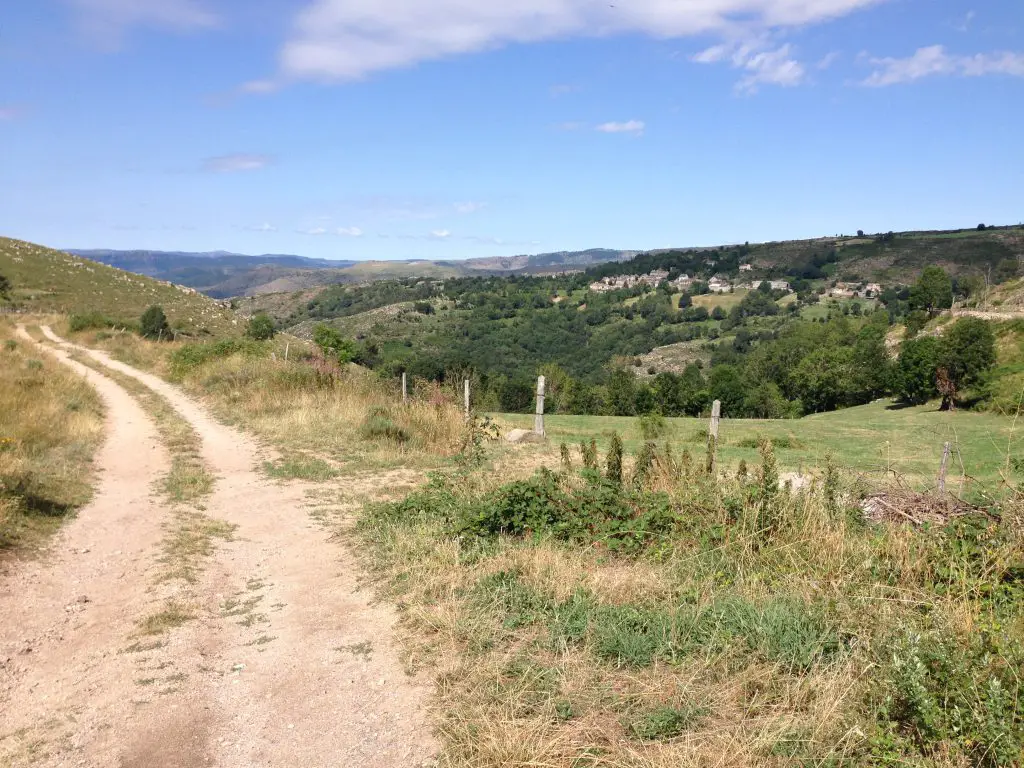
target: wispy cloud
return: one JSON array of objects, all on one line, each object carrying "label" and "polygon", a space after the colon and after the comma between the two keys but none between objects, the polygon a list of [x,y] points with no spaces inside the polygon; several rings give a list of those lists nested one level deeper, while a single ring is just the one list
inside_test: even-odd
[{"label": "wispy cloud", "polygon": [[0,106],[0,122],[10,122],[20,118],[27,112],[24,108],[17,106]]},{"label": "wispy cloud", "polygon": [[433,230],[430,234],[430,239],[440,240],[444,240],[450,238],[453,233],[446,229],[439,229],[437,230]]},{"label": "wispy cloud", "polygon": [[311,228],[303,229],[296,230],[301,234],[313,236],[320,236],[325,235],[329,232],[326,228],[322,227],[315,227]]},{"label": "wispy cloud", "polygon": [[229,173],[251,171],[263,169],[271,163],[272,159],[268,155],[256,154],[235,153],[207,158],[203,163],[203,170],[216,173]]},{"label": "wispy cloud", "polygon": [[353,237],[362,237],[364,233],[359,227],[340,227],[335,230],[335,233],[340,236]]},{"label": "wispy cloud", "polygon": [[911,82],[927,77],[940,75],[974,77],[999,74],[1024,78],[1024,53],[1008,52],[999,52],[970,55],[956,55],[948,53],[942,44],[920,48],[912,55],[905,58],[872,58],[871,63],[877,68],[861,84],[871,87],[882,87]]},{"label": "wispy cloud", "polygon": [[815,65],[816,69],[821,70],[827,70],[841,58],[841,53],[834,51],[827,54],[818,61]]},{"label": "wispy cloud", "polygon": [[736,86],[737,91],[743,93],[755,93],[760,85],[772,85],[790,87],[798,85],[804,81],[806,72],[805,67],[794,58],[792,45],[788,44],[773,48],[766,38],[738,42],[723,43],[708,48],[690,57],[695,63],[706,64],[729,62],[733,68],[742,70],[743,74]]},{"label": "wispy cloud", "polygon": [[630,120],[626,122],[607,122],[596,126],[595,130],[599,132],[613,134],[625,133],[637,136],[642,135],[646,127],[644,121],[634,120]]},{"label": "wispy cloud", "polygon": [[571,121],[558,124],[554,126],[557,130],[569,132],[581,130],[587,127],[586,123],[575,121]]},{"label": "wispy cloud", "polygon": [[245,229],[249,231],[267,233],[276,232],[278,229],[269,223],[265,222],[264,223],[257,225],[245,227]]},{"label": "wispy cloud", "polygon": [[198,0],[63,0],[75,10],[81,29],[93,42],[103,47],[112,48],[117,47],[128,30],[134,27],[154,28],[182,32],[216,27],[219,23],[219,18]]},{"label": "wispy cloud", "polygon": [[379,71],[401,68],[432,60],[475,53],[510,44],[524,44],[558,39],[607,36],[618,34],[641,34],[661,39],[706,35],[735,36],[740,30],[749,35],[825,22],[887,0],[703,0],[696,2],[644,0],[616,3],[595,2],[591,0],[525,0],[515,3],[500,3],[490,0],[472,3],[454,0],[311,0],[293,21],[292,30],[280,52],[280,67],[274,81],[303,80],[340,81],[358,79]]},{"label": "wispy cloud", "polygon": [[488,205],[483,202],[476,202],[470,201],[468,202],[455,203],[453,207],[454,207],[457,213],[465,215],[474,213],[480,211]]}]

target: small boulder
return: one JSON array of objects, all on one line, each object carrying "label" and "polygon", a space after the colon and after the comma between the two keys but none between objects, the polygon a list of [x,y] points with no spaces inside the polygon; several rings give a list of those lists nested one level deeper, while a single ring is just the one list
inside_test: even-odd
[{"label": "small boulder", "polygon": [[507,442],[515,444],[535,442],[539,442],[543,439],[532,430],[518,429],[514,429],[509,431],[506,437]]}]

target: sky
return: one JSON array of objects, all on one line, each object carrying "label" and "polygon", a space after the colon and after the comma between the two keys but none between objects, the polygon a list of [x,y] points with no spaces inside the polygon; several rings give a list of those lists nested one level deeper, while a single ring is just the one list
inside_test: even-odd
[{"label": "sky", "polygon": [[604,247],[633,249],[764,241],[852,233],[1018,223],[1024,219],[1024,3],[1019,0],[376,0],[11,0],[0,15],[0,234],[58,247],[285,253],[337,259],[453,259]]}]

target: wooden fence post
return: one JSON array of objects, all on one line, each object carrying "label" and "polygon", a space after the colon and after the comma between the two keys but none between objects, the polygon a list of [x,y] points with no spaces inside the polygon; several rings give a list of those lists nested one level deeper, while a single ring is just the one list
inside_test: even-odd
[{"label": "wooden fence post", "polygon": [[408,400],[407,377],[407,372],[403,372],[401,381],[402,391],[402,398],[403,404],[407,404]]},{"label": "wooden fence post", "polygon": [[708,474],[712,474],[716,471],[717,457],[717,444],[719,432],[719,428],[721,405],[719,399],[713,402],[711,417],[708,431],[707,468]]},{"label": "wooden fence post", "polygon": [[938,490],[940,495],[944,495],[946,483],[947,467],[950,454],[950,443],[946,442],[944,446],[938,482]]},{"label": "wooden fence post", "polygon": [[538,376],[535,424],[534,432],[541,437],[545,436],[544,415],[545,385],[545,376]]},{"label": "wooden fence post", "polygon": [[290,345],[290,341],[287,341],[286,344],[285,356],[283,357],[286,363],[289,359]]},{"label": "wooden fence post", "polygon": [[467,420],[470,418],[470,380],[466,379],[464,382],[464,406],[465,416]]}]

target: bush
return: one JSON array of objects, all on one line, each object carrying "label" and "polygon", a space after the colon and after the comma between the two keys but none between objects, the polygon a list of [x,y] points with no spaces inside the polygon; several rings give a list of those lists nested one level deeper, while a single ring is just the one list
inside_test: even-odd
[{"label": "bush", "polygon": [[647,414],[639,417],[639,428],[641,436],[645,440],[655,440],[664,436],[667,432],[667,423],[663,416],[656,414]]},{"label": "bush", "polygon": [[276,334],[275,324],[268,314],[264,313],[258,313],[248,321],[245,334],[249,338],[255,340],[268,340],[273,339]]},{"label": "bush", "polygon": [[167,319],[161,306],[157,305],[153,305],[144,311],[140,319],[139,326],[139,332],[143,337],[151,339],[161,339],[170,337],[170,331]]}]

